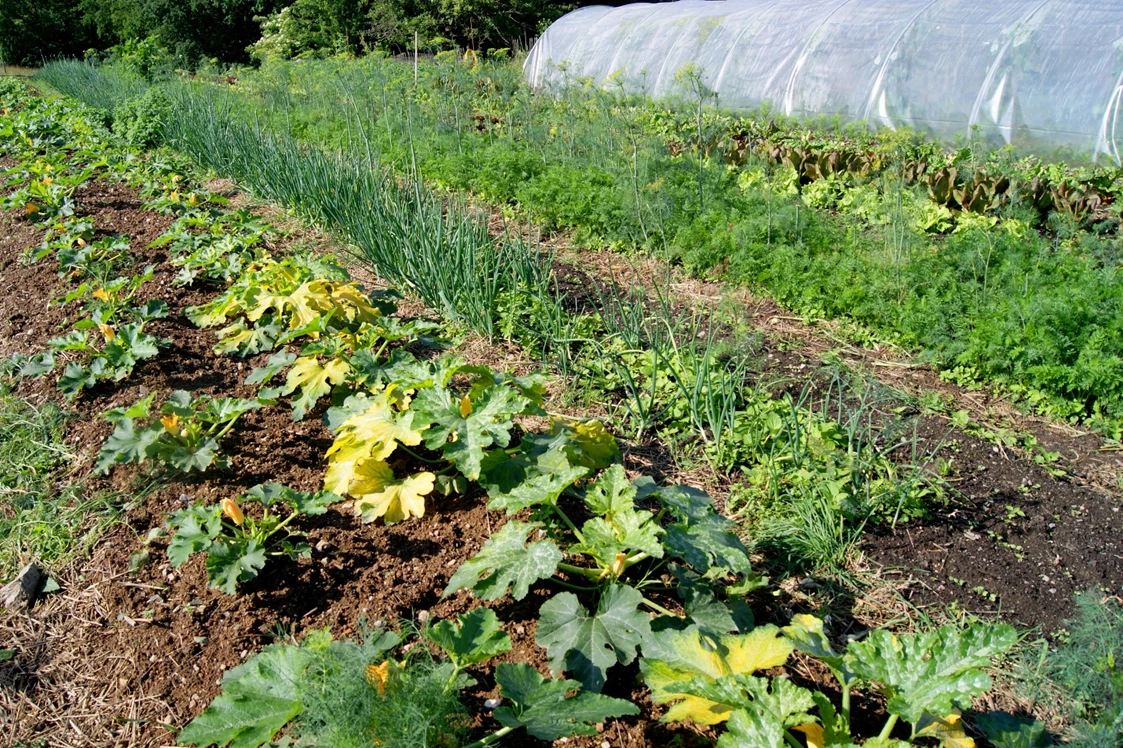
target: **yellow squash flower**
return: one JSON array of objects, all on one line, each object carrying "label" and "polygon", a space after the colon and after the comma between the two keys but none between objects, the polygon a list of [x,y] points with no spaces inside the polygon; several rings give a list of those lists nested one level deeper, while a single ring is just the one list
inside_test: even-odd
[{"label": "yellow squash flower", "polygon": [[384,696],[389,677],[389,671],[390,661],[388,660],[378,665],[369,665],[365,668],[368,681],[377,688],[380,696]]},{"label": "yellow squash flower", "polygon": [[240,527],[244,524],[245,518],[243,512],[235,499],[226,498],[221,501],[222,513],[229,518]]},{"label": "yellow squash flower", "polygon": [[627,554],[624,552],[618,552],[613,562],[607,571],[614,577],[619,577],[625,569],[625,563],[627,560]]}]

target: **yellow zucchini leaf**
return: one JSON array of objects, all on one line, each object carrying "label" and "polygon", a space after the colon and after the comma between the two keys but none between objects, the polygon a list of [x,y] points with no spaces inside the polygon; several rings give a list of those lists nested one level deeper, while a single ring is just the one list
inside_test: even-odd
[{"label": "yellow zucchini leaf", "polygon": [[386,462],[369,459],[359,463],[354,472],[354,479],[349,492],[356,497],[355,510],[365,524],[381,517],[389,525],[411,517],[422,517],[425,509],[424,497],[433,491],[436,476],[429,472],[421,472],[399,480],[395,478],[392,470]]}]

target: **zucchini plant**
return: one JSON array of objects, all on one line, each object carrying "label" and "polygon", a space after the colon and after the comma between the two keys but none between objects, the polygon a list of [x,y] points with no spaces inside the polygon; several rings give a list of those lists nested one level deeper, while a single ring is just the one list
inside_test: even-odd
[{"label": "zucchini plant", "polygon": [[[687,486],[659,487],[646,475],[632,483],[619,465],[613,465],[583,488],[574,484],[591,470],[583,466],[575,472],[566,472],[566,449],[581,449],[580,444],[564,438],[562,447],[540,452],[534,462],[521,467],[530,479],[508,488],[500,471],[485,476],[491,500],[488,507],[513,513],[532,508],[532,522],[513,519],[493,534],[478,554],[461,565],[449,580],[444,596],[466,588],[487,601],[508,596],[521,601],[535,584],[546,580],[565,588],[541,606],[535,641],[548,650],[553,672],[570,671],[590,690],[600,691],[613,665],[632,663],[638,650],[661,629],[693,626],[711,636],[752,630],[752,614],[740,599],[766,582],[753,572],[747,549],[732,531],[732,523],[717,514],[707,494]],[[644,592],[649,589],[677,590],[682,609],[681,616]],[[520,469],[507,464],[507,475]]]},{"label": "zucchini plant", "polygon": [[[809,615],[797,615],[783,631],[771,627],[767,636],[729,636],[710,642],[696,629],[659,632],[641,660],[641,670],[656,702],[672,704],[664,719],[671,721],[691,720],[700,724],[727,723],[727,731],[718,741],[719,747],[799,745],[794,733],[802,733],[810,746],[853,746],[859,738],[851,735],[851,699],[858,689],[876,690],[885,696],[887,717],[879,733],[863,745],[883,748],[908,746],[915,738],[930,737],[957,748],[973,744],[964,732],[959,709],[970,707],[971,699],[989,690],[992,681],[985,671],[994,657],[1004,654],[1016,643],[1017,635],[1010,625],[975,624],[963,629],[952,624],[923,634],[893,634],[884,630],[873,630],[864,640],[851,643],[842,655],[836,652],[824,632],[822,620]],[[783,664],[795,649],[822,661],[838,681],[842,702],[836,707],[824,693],[800,687],[782,678],[760,678],[753,671]],[[908,740],[892,738],[899,720],[909,724]]]},{"label": "zucchini plant", "polygon": [[273,404],[271,400],[260,399],[216,398],[205,394],[194,397],[186,391],[179,390],[172,392],[158,409],[154,410],[155,392],[131,406],[111,409],[102,416],[116,427],[100,451],[95,469],[104,474],[118,464],[141,464],[151,459],[167,470],[183,473],[205,470],[213,464],[226,468],[229,459],[219,453],[219,442],[235,425],[240,417],[246,413]]},{"label": "zucchini plant", "polygon": [[[441,621],[422,631],[420,638],[407,643],[401,634],[375,629],[358,641],[334,641],[328,631],[312,631],[301,644],[273,644],[223,676],[221,694],[177,736],[182,745],[254,748],[269,743],[283,727],[305,745],[333,745],[354,742],[356,733],[374,745],[468,745],[467,714],[459,693],[477,682],[465,669],[484,664],[512,647],[493,610],[477,608],[455,619]],[[599,724],[611,718],[640,713],[632,702],[582,690],[580,683],[566,679],[547,679],[527,663],[503,662],[493,669],[502,704],[492,714],[501,726],[469,746],[475,748],[492,745],[519,729],[538,740],[553,741],[571,736],[597,735]],[[432,643],[444,657],[433,657],[420,641]],[[347,693],[346,704],[328,694]]]},{"label": "zucchini plant", "polygon": [[241,276],[249,265],[267,259],[265,243],[276,234],[275,230],[249,211],[241,208],[204,217],[191,214],[181,215],[164,234],[151,244],[155,247],[167,246],[171,263],[181,270],[173,284],[178,286],[191,286],[200,281],[222,282],[228,283]]},{"label": "zucchini plant", "polygon": [[17,355],[13,361],[21,376],[43,377],[53,371],[60,362],[65,366],[57,382],[57,389],[71,400],[88,388],[103,380],[120,381],[129,376],[139,362],[157,356],[162,342],[144,331],[146,323],[168,316],[166,302],[153,299],[140,306],[127,306],[131,296],[118,293],[127,278],[109,288],[91,289],[86,283],[66,296],[67,301],[87,295],[91,298],[86,310],[93,310],[91,316],[77,322],[70,333],[48,340],[49,350],[30,357]]},{"label": "zucchini plant", "polygon": [[[67,362],[56,386],[69,399],[73,399],[85,388],[91,387],[98,381],[104,379],[119,381],[130,375],[138,362],[158,355],[159,350],[158,339],[143,332],[143,323],[126,324],[117,328],[105,323],[96,323],[102,342],[100,346],[90,340],[90,334],[78,328],[67,335],[47,341],[53,353],[77,353],[83,355],[83,360]],[[46,358],[41,361],[45,367],[49,361],[53,366],[53,359]]]},{"label": "zucchini plant", "polygon": [[73,195],[77,188],[84,185],[89,175],[82,175],[78,178],[61,175],[52,175],[36,179],[0,200],[0,209],[7,210],[18,208],[29,218],[41,224],[46,224],[53,220],[73,216],[76,209]]},{"label": "zucchini plant", "polygon": [[[424,497],[438,486],[443,494],[464,489],[468,481],[482,481],[483,474],[501,461],[515,460],[508,468],[518,470],[520,447],[510,447],[517,416],[543,415],[544,379],[541,375],[517,377],[467,365],[457,356],[444,356],[425,363],[403,353],[390,359],[385,367],[366,367],[366,380],[392,378],[391,382],[371,388],[374,394],[357,393],[327,413],[327,424],[336,431],[336,438],[329,451],[325,488],[354,497],[356,510],[367,522],[381,517],[388,523],[424,514]],[[388,460],[399,448],[432,468],[398,478]],[[588,471],[563,464],[552,481],[558,491]],[[585,426],[586,432],[608,438],[599,446],[610,456],[616,453],[615,442],[599,427]],[[452,387],[454,376],[464,380],[462,387]],[[419,454],[410,448],[423,446],[426,454]],[[564,447],[560,440],[555,455]]]},{"label": "zucchini plant", "polygon": [[[553,674],[569,674],[591,693],[602,690],[614,666],[640,660],[640,670],[655,702],[671,705],[664,719],[726,726],[719,747],[798,745],[797,732],[813,746],[851,746],[861,739],[850,732],[851,693],[874,688],[888,697],[886,723],[865,746],[907,746],[915,738],[933,737],[952,747],[969,745],[958,711],[991,687],[985,668],[1011,648],[1017,638],[1012,626],[977,624],[962,630],[950,625],[931,633],[899,635],[877,630],[839,655],[826,637],[821,619],[798,615],[788,627],[755,626],[744,595],[766,582],[753,573],[747,550],[704,492],[685,486],[659,486],[646,475],[631,482],[620,465],[610,465],[592,480],[598,466],[564,474],[581,460],[542,448],[540,435],[527,435],[528,448],[505,455],[480,476],[490,495],[489,507],[513,513],[531,509],[531,522],[513,518],[491,536],[480,552],[456,569],[443,595],[467,588],[484,600],[524,599],[536,584],[562,588],[540,606],[534,641],[547,650]],[[838,679],[843,698],[837,706],[821,693],[798,687],[783,678],[765,678],[758,673],[784,664],[795,649],[822,660]],[[650,592],[675,590],[681,612],[669,609],[670,601],[651,596]],[[898,738],[900,721],[908,725],[907,741]],[[521,474],[508,463],[521,460]]]},{"label": "zucchini plant", "polygon": [[[190,507],[176,512],[169,517],[167,526],[172,535],[168,548],[168,556],[173,568],[178,568],[197,552],[205,552],[207,573],[210,584],[228,594],[234,594],[238,584],[252,580],[265,565],[269,556],[308,558],[312,549],[301,538],[304,534],[291,528],[290,523],[299,517],[323,514],[329,505],[342,499],[327,491],[313,493],[297,491],[277,483],[254,486],[240,499],[226,498],[214,505]],[[260,513],[248,510],[250,505],[260,506]]]}]

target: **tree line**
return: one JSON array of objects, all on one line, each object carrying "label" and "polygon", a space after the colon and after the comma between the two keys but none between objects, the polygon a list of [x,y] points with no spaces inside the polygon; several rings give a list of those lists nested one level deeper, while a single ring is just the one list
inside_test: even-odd
[{"label": "tree line", "polygon": [[226,63],[245,63],[272,55],[283,57],[338,54],[361,55],[376,49],[399,53],[413,48],[415,38],[428,47],[442,45],[482,51],[525,47],[550,23],[575,8],[591,4],[622,5],[625,0],[383,0],[77,0],[0,0],[0,61],[9,64],[35,66],[53,58],[78,58],[132,41],[146,40],[185,67],[192,67],[203,59]]}]

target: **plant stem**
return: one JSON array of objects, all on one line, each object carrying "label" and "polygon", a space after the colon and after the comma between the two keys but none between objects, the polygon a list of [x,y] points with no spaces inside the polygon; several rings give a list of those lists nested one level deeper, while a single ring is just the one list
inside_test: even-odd
[{"label": "plant stem", "polygon": [[560,563],[556,566],[559,570],[578,575],[594,581],[599,581],[602,573],[600,570],[576,566],[564,563]]},{"label": "plant stem", "polygon": [[785,741],[793,748],[804,748],[800,743],[788,730],[784,730],[783,733]]},{"label": "plant stem", "polygon": [[438,464],[446,462],[446,460],[442,458],[434,459],[430,459],[422,457],[404,445],[399,442],[398,447],[419,461],[430,464]]},{"label": "plant stem", "polygon": [[391,341],[385,339],[374,356],[374,359],[377,360],[380,358]]},{"label": "plant stem", "polygon": [[626,559],[623,565],[623,571],[638,563],[649,558],[649,554],[644,551]]},{"label": "plant stem", "polygon": [[898,719],[898,715],[890,715],[890,716],[885,725],[879,734],[878,738],[881,740],[886,740],[892,731],[896,724]]},{"label": "plant stem", "polygon": [[452,689],[457,677],[462,669],[454,664],[454,668],[452,673],[445,687],[446,692]]},{"label": "plant stem", "polygon": [[679,616],[662,606],[644,597],[642,603],[658,613],[678,618]]},{"label": "plant stem", "polygon": [[516,728],[510,727],[504,727],[480,740],[467,746],[466,748],[484,748],[491,745],[496,742],[501,738],[513,731]]},{"label": "plant stem", "polygon": [[280,522],[266,537],[270,537],[286,527],[293,519],[300,515],[300,512],[294,510],[288,517]]},{"label": "plant stem", "polygon": [[217,441],[227,434],[233,427],[236,423],[240,415],[235,417],[228,422],[225,427],[220,430],[213,438]]},{"label": "plant stem", "polygon": [[589,587],[573,584],[555,577],[551,580],[558,585],[577,592],[592,592],[598,589],[595,587]]},{"label": "plant stem", "polygon": [[583,534],[577,528],[560,507],[559,508],[555,503],[552,508],[574,534],[580,543],[584,543]]}]

